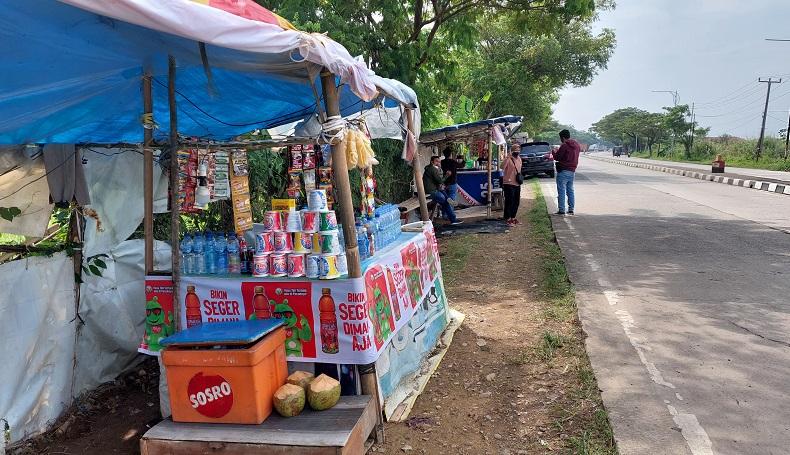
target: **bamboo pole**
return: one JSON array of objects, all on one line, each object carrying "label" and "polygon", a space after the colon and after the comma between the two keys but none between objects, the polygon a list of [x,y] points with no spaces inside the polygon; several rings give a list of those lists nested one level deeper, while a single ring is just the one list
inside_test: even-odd
[{"label": "bamboo pole", "polygon": [[488,181],[487,194],[487,218],[491,218],[492,214],[492,189],[493,191],[492,182],[492,172],[493,150],[491,144],[492,134],[490,129],[487,136],[488,143],[487,144],[488,151],[487,170]]},{"label": "bamboo pole", "polygon": [[[429,221],[430,216],[427,206],[427,199],[422,178],[423,170],[420,162],[419,147],[417,147],[412,163],[413,172],[417,194],[420,206],[420,217],[422,222]],[[414,132],[413,117],[413,111],[410,109],[406,109],[407,128],[409,132]]]},{"label": "bamboo pole", "polygon": [[173,313],[176,331],[180,330],[180,308],[178,304],[180,273],[180,219],[178,203],[178,189],[179,173],[178,156],[177,107],[175,95],[176,62],[175,57],[169,55],[168,66],[168,85],[169,119],[170,133],[169,138],[170,160],[170,176],[169,174],[171,217],[171,246],[173,293],[174,300]]},{"label": "bamboo pole", "polygon": [[[336,188],[335,194],[338,205],[338,218],[342,224],[345,242],[349,278],[358,278],[362,276],[360,255],[357,245],[353,205],[348,167],[344,150],[345,142],[332,146],[332,166]],[[321,80],[327,117],[340,116],[340,102],[334,75],[324,70],[321,74]]]},{"label": "bamboo pole", "polygon": [[[150,275],[154,270],[154,265],[153,246],[154,242],[153,233],[153,167],[154,159],[151,144],[153,136],[153,132],[152,125],[144,125],[144,159],[144,219],[145,253],[145,274]],[[143,121],[148,121],[151,114],[153,106],[152,99],[152,82],[150,73],[146,73],[143,78],[143,108],[146,119]]]}]

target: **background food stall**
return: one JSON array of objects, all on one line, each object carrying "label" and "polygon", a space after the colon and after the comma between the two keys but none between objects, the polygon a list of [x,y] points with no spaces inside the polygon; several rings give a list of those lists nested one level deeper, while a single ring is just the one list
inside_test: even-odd
[{"label": "background food stall", "polygon": [[508,115],[474,122],[453,125],[423,132],[420,136],[421,154],[427,156],[438,155],[443,157],[442,152],[447,145],[459,144],[463,148],[462,152],[458,148],[454,148],[452,159],[459,153],[464,154],[465,166],[458,169],[458,202],[463,205],[472,206],[486,206],[486,217],[491,217],[493,193],[501,192],[501,162],[504,156],[506,140],[520,128],[522,120],[521,116]]}]

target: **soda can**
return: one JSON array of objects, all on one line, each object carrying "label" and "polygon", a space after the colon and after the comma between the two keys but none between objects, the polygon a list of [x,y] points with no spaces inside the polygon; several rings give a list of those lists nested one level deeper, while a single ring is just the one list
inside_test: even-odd
[{"label": "soda can", "polygon": [[314,279],[318,279],[320,275],[321,263],[322,256],[315,254],[307,255],[305,270],[305,274],[307,278]]},{"label": "soda can", "polygon": [[256,234],[256,254],[262,254],[271,253],[273,250],[273,241],[271,232],[261,232]]},{"label": "soda can", "polygon": [[321,256],[320,268],[319,273],[319,279],[329,280],[330,279],[337,279],[340,275],[337,268],[337,255],[327,254]]},{"label": "soda can", "polygon": [[300,277],[305,276],[305,254],[298,254],[292,253],[287,255],[287,261],[288,277]]},{"label": "soda can", "polygon": [[307,232],[311,233],[318,232],[319,228],[319,212],[309,210],[305,210],[301,212],[302,214],[302,228],[303,232]]},{"label": "soda can", "polygon": [[263,224],[265,230],[274,231],[283,231],[282,220],[282,212],[274,210],[264,212]]},{"label": "soda can", "polygon": [[270,276],[277,277],[285,277],[288,273],[288,267],[287,254],[282,254],[276,253],[270,255],[270,265],[269,272]]},{"label": "soda can", "polygon": [[328,210],[327,192],[324,190],[317,189],[309,191],[307,201],[309,210],[314,211]]},{"label": "soda can", "polygon": [[255,254],[253,258],[253,268],[252,275],[255,277],[264,277],[269,276],[269,268],[270,254]]},{"label": "soda can", "polygon": [[278,253],[287,253],[293,251],[293,245],[292,234],[288,232],[282,231],[275,231],[273,234],[274,242],[274,251]]},{"label": "soda can", "polygon": [[294,234],[293,248],[293,252],[302,254],[311,253],[313,248],[313,234],[309,233],[298,232]]},{"label": "soda can", "polygon": [[338,224],[335,211],[327,210],[319,213],[319,231],[325,232],[330,231],[336,231],[338,228]]},{"label": "soda can", "polygon": [[320,232],[321,244],[321,254],[332,254],[336,255],[340,253],[340,246],[339,239],[337,231],[330,231],[326,232]]},{"label": "soda can", "polygon": [[347,258],[345,253],[344,253],[337,255],[337,265],[338,273],[341,275],[347,275],[348,271]]}]

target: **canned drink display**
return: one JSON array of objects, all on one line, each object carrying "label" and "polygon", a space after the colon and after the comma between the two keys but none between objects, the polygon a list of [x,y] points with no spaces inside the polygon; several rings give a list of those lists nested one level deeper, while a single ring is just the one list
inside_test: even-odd
[{"label": "canned drink display", "polygon": [[263,225],[265,230],[272,231],[281,231],[283,226],[282,225],[282,214],[280,211],[272,210],[264,213]]},{"label": "canned drink display", "polygon": [[327,232],[320,232],[321,244],[321,254],[332,254],[336,255],[340,253],[340,246],[338,232],[336,231],[331,231]]},{"label": "canned drink display", "polygon": [[270,276],[277,277],[282,277],[287,276],[288,272],[288,263],[286,254],[280,254],[278,253],[270,255],[270,265],[269,272]]},{"label": "canned drink display", "polygon": [[292,253],[287,255],[287,261],[288,277],[300,277],[305,276],[305,254],[298,254]]},{"label": "canned drink display", "polygon": [[336,231],[338,228],[338,224],[335,212],[330,210],[319,212],[319,231],[327,232],[328,231]]},{"label": "canned drink display", "polygon": [[308,193],[308,197],[307,201],[309,210],[313,211],[328,210],[328,203],[327,194],[326,190],[316,189],[318,190],[312,190]]},{"label": "canned drink display", "polygon": [[313,248],[313,234],[309,233],[298,232],[293,234],[293,252],[298,253],[304,254],[311,253]]},{"label": "canned drink display", "polygon": [[291,252],[293,249],[293,243],[292,238],[292,234],[284,231],[277,231],[273,233],[274,252],[283,253]]},{"label": "canned drink display", "polygon": [[348,271],[347,258],[345,253],[344,253],[337,255],[337,261],[336,259],[338,272],[341,275],[347,275]]},{"label": "canned drink display", "polygon": [[265,277],[269,276],[269,260],[270,262],[269,254],[255,254],[253,257],[253,266],[252,275],[256,277]]},{"label": "canned drink display", "polygon": [[271,253],[273,250],[273,241],[271,232],[261,232],[256,234],[256,254],[260,254]]},{"label": "canned drink display", "polygon": [[334,279],[338,278],[340,275],[337,269],[337,255],[327,254],[321,256],[319,275],[319,279],[326,279],[324,280]]},{"label": "canned drink display", "polygon": [[313,279],[317,279],[320,275],[321,263],[321,255],[315,254],[311,254],[306,256],[305,274],[307,278]]},{"label": "canned drink display", "polygon": [[302,218],[301,213],[293,210],[287,212],[283,212],[283,218],[286,232],[294,233],[302,231]]},{"label": "canned drink display", "polygon": [[319,212],[309,210],[305,210],[300,213],[302,213],[302,228],[303,232],[307,232],[312,233],[319,231]]}]

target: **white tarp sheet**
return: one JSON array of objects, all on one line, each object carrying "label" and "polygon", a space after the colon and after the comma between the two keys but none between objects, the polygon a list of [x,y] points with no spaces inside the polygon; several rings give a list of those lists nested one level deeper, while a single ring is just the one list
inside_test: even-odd
[{"label": "white tarp sheet", "polygon": [[0,357],[3,366],[0,371],[0,419],[6,419],[11,429],[12,441],[19,440],[34,432],[44,429],[50,421],[55,419],[71,403],[72,368],[75,350],[74,313],[75,309],[73,268],[71,259],[62,252],[50,257],[33,257],[0,265],[0,287],[4,290],[0,295],[0,333],[3,339],[0,345]]},{"label": "white tarp sheet", "polygon": [[49,202],[49,196],[50,192],[45,174],[44,162],[40,155],[33,157],[27,154],[25,146],[15,146],[11,147],[0,147],[0,207],[18,207],[23,213],[10,221],[0,218],[0,232],[35,237],[44,237],[53,206]]}]

